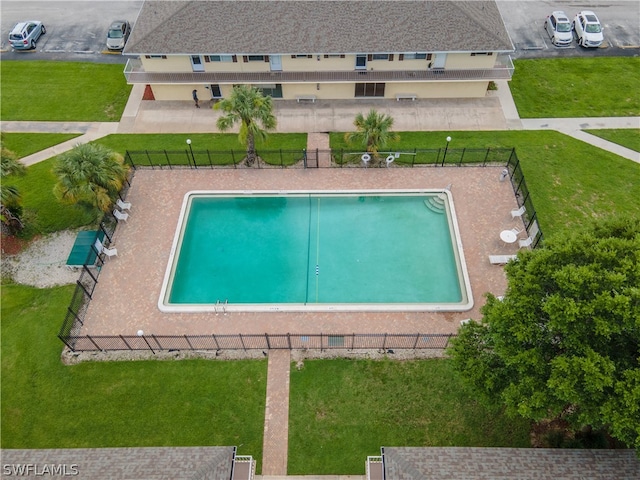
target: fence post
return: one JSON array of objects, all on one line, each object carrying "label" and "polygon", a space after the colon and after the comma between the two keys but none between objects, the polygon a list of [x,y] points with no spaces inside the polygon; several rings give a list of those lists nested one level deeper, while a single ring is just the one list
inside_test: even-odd
[{"label": "fence post", "polygon": [[[170,170],[172,170],[172,165],[168,153],[165,148],[165,150],[164,151],[167,162],[167,166],[168,165]],[[161,169],[163,168],[161,167],[160,167]]]},{"label": "fence post", "polygon": [[287,333],[288,346],[289,350],[292,350],[290,335],[290,333]]},{"label": "fence post", "polygon": [[211,168],[213,169],[213,166],[211,158],[209,149],[206,150],[209,163]]},{"label": "fence post", "polygon": [[76,281],[77,285],[80,286],[85,293],[89,298],[90,299],[92,299],[92,297],[79,280]]},{"label": "fence post", "polygon": [[417,332],[416,337],[413,348],[414,350],[416,349],[420,334],[418,333]]},{"label": "fence post", "polygon": [[240,332],[239,336],[242,346],[245,352],[246,352],[247,349],[246,348],[242,334]]},{"label": "fence post", "polygon": [[235,169],[236,167],[237,169],[235,158],[234,150],[232,148],[231,150],[232,161]]},{"label": "fence post", "polygon": [[145,153],[147,157],[150,167],[151,165],[152,171],[154,168],[154,166],[149,155],[148,150],[145,150]]},{"label": "fence post", "polygon": [[128,160],[129,163],[134,170],[136,170],[136,167],[134,163],[128,150],[125,153],[125,160]]},{"label": "fence post", "polygon": [[214,340],[216,347],[217,350],[220,350],[219,344],[218,342],[215,334],[212,334],[212,336]]},{"label": "fence post", "polygon": [[303,165],[306,170],[307,167],[307,152],[306,148],[304,149],[303,150]]},{"label": "fence post", "polygon": [[269,336],[266,332],[265,335],[265,337],[267,345],[267,348],[270,349],[271,349],[270,343]]},{"label": "fence post", "polygon": [[184,337],[191,350],[195,350],[194,349],[187,335],[185,333]]},{"label": "fence post", "polygon": [[119,335],[119,336],[124,343],[129,349],[129,350],[133,350],[131,346],[130,346],[126,340],[123,335]]},{"label": "fence post", "polygon": [[90,335],[86,335],[87,339],[89,339],[91,343],[95,346],[97,350],[102,350],[98,344],[92,339]]}]

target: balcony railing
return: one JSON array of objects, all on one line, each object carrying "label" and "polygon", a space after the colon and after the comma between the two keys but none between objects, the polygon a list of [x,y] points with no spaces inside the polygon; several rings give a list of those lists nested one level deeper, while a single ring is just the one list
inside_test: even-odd
[{"label": "balcony railing", "polygon": [[140,59],[131,59],[127,62],[124,72],[128,84],[231,84],[238,83],[255,84],[266,83],[270,84],[279,83],[341,83],[364,82],[401,82],[502,80],[511,78],[514,70],[513,64],[509,56],[500,57],[495,67],[483,69],[440,69],[385,71],[363,70],[348,71],[270,72],[146,72]]}]

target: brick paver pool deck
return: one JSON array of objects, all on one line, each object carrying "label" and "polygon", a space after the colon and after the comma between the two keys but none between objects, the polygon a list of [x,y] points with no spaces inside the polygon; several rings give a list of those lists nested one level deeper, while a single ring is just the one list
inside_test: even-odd
[{"label": "brick paver pool deck", "polygon": [[[137,170],[127,200],[133,204],[129,221],[118,225],[115,235],[118,257],[107,261],[102,271],[80,334],[101,335],[134,335],[141,329],[148,335],[223,334],[305,333],[455,333],[462,318],[480,318],[479,310],[484,301],[484,293],[503,294],[507,285],[503,268],[489,264],[489,254],[515,254],[517,245],[505,245],[499,238],[500,231],[523,223],[510,218],[510,210],[518,207],[509,181],[499,182],[501,167],[432,167],[428,168],[310,169],[265,170],[249,169],[203,170]],[[226,315],[211,313],[162,313],[157,305],[184,195],[191,190],[322,190],[443,188],[452,183],[452,193],[475,305],[470,311],[441,313],[435,312],[390,312],[314,313],[270,312],[266,313],[230,312]]]}]

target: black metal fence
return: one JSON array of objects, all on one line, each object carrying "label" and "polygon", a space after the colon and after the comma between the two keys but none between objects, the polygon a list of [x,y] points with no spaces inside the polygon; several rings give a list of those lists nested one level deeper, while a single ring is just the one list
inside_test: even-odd
[{"label": "black metal fence", "polygon": [[[97,251],[89,254],[82,271],[58,336],[72,351],[106,351],[139,350],[161,351],[172,350],[204,350],[215,351],[225,349],[244,350],[263,349],[314,349],[319,350],[346,349],[439,349],[448,347],[450,338],[456,335],[415,333],[403,334],[280,334],[186,335],[164,336],[153,335],[131,336],[100,336],[80,335],[80,331],[104,261],[104,255]],[[536,212],[515,149],[446,149],[416,150],[412,152],[393,152],[393,162],[390,157],[392,153],[375,165],[362,160],[363,152],[331,151],[270,151],[281,159],[280,165],[269,164],[271,168],[285,168],[285,159],[293,160],[302,155],[295,163],[300,168],[313,168],[320,167],[319,157],[323,153],[331,156],[331,166],[341,168],[383,166],[401,166],[405,167],[502,166],[500,181],[510,180],[519,207],[525,206],[525,212],[522,216],[527,233],[532,239],[531,248],[536,248],[543,240]],[[134,169],[141,168],[237,168],[236,155],[229,152],[197,152],[145,152],[126,152],[126,160]],[[110,211],[102,220],[100,228],[111,243],[117,222]],[[231,155],[232,163],[224,165],[212,161]],[[121,193],[121,199],[125,198],[130,185],[128,181]],[[97,255],[95,264],[86,264]],[[211,162],[199,164],[205,159],[212,158]],[[146,159],[147,163],[141,164],[139,159]]]},{"label": "black metal fence", "polygon": [[[354,150],[305,150],[265,150],[256,152],[260,160],[253,164],[252,168],[260,169],[285,168],[364,168],[462,166],[506,165],[514,149],[504,148],[470,148],[454,149],[446,148],[402,150],[381,152],[373,158],[365,152]],[[216,151],[212,150],[194,150],[190,148],[183,150],[160,150],[126,151],[125,160],[133,169],[145,168],[158,169],[195,169],[238,168],[242,166],[246,153],[241,150]],[[320,158],[326,158],[331,160],[323,163]]]},{"label": "black metal fence", "polygon": [[334,350],[339,349],[354,350],[365,349],[369,350],[434,349],[445,349],[454,334],[428,334],[424,333],[404,334],[289,334],[266,334],[188,335],[138,335],[98,336],[70,334],[61,338],[73,351],[122,351],[149,350],[153,352],[160,351],[183,351],[264,350],[278,349],[299,350]]}]

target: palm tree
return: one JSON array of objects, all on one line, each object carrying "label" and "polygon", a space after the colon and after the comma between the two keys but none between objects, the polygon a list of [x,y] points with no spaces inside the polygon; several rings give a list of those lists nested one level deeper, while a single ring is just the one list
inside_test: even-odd
[{"label": "palm tree", "polygon": [[353,143],[364,146],[366,151],[371,154],[375,161],[378,159],[378,151],[383,148],[390,142],[398,141],[400,136],[396,133],[391,131],[393,124],[393,119],[391,116],[377,112],[372,108],[365,118],[361,112],[357,115],[354,121],[356,131],[346,133],[344,138],[347,143]]},{"label": "palm tree", "polygon": [[273,130],[276,126],[277,122],[273,112],[273,104],[271,96],[264,96],[259,89],[245,85],[234,86],[231,96],[215,104],[213,108],[221,110],[226,114],[217,120],[217,127],[222,131],[226,131],[233,127],[236,123],[240,121],[239,141],[246,146],[246,162],[247,166],[253,165],[257,158],[255,147],[256,137],[263,141],[267,138],[266,130]]},{"label": "palm tree", "polygon": [[87,143],[76,145],[73,149],[60,156],[52,172],[58,177],[58,181],[54,188],[54,194],[62,203],[77,204],[105,212],[110,209],[127,176],[128,168],[124,163],[122,156],[100,145]]},{"label": "palm tree", "polygon": [[[3,181],[0,187],[0,221],[11,229],[16,229],[24,227],[20,217],[22,213],[21,196],[17,187],[10,185],[5,185]],[[7,175],[22,175],[26,173],[26,168],[18,159],[15,153],[7,149],[0,143],[1,160],[0,169],[0,178],[4,179]]]}]

